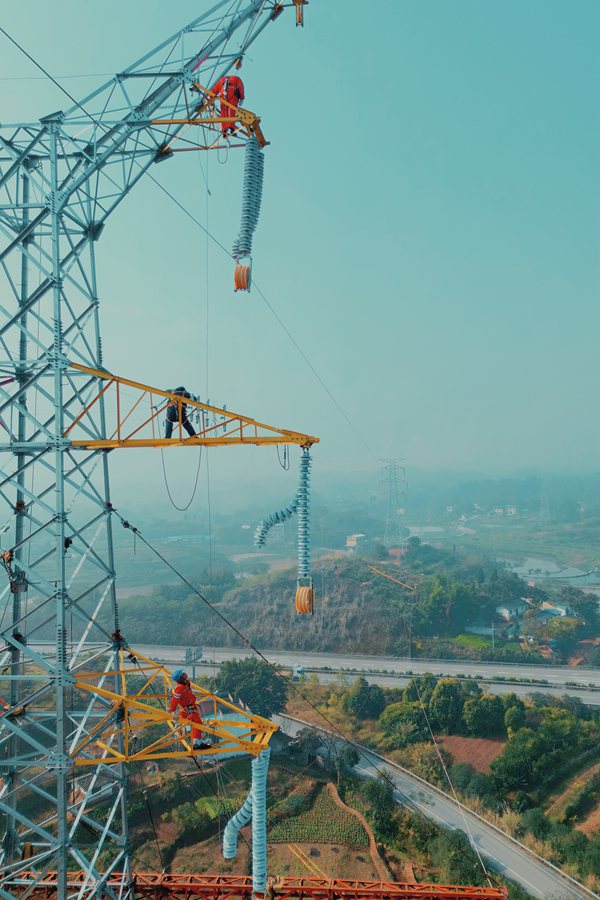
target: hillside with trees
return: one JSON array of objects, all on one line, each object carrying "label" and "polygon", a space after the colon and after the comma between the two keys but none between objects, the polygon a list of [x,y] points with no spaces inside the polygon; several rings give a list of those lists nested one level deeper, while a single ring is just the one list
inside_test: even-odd
[{"label": "hillside with trees", "polygon": [[[524,658],[520,644],[497,635],[494,641],[465,633],[467,629],[494,621],[497,606],[519,602],[526,594],[533,614],[550,595],[483,557],[440,550],[411,538],[402,564],[414,574],[418,587],[412,592],[370,571],[371,560],[358,557],[317,562],[314,568],[316,608],[314,617],[297,617],[294,606],[295,572],[289,569],[237,580],[226,567],[196,584],[206,603],[186,585],[158,586],[150,596],[125,598],[121,603],[122,631],[132,643],[166,643],[191,645],[242,646],[239,636],[211,609],[210,603],[231,622],[242,623],[245,637],[263,648],[381,655],[420,656],[430,658],[462,658],[516,661]],[[599,624],[596,599],[568,586],[558,593],[578,615],[538,626],[534,618],[526,621],[531,634],[552,644],[556,660],[566,658],[581,637],[597,635]],[[542,659],[530,647],[527,662]]]}]

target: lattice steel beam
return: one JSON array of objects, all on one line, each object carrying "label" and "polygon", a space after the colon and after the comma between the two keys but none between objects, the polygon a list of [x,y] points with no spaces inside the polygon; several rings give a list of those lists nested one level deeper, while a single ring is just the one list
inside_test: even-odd
[{"label": "lattice steel beam", "polygon": [[[196,81],[212,86],[250,46],[282,9],[267,0],[223,0],[76,104],[35,121],[0,125],[0,431],[0,531],[3,535],[5,580],[0,582],[0,695],[7,707],[0,703],[0,872],[0,896],[14,896],[12,886],[26,870],[36,872],[30,890],[52,870],[56,896],[128,898],[132,889],[126,806],[126,767],[99,763],[76,778],[69,747],[96,722],[97,705],[77,690],[76,677],[89,660],[83,644],[95,642],[95,667],[110,688],[118,691],[119,617],[116,595],[106,440],[109,435],[102,376],[73,370],[71,362],[97,372],[103,368],[96,262],[97,243],[111,214],[176,138],[183,125],[151,122],[194,117],[204,99],[190,89]],[[76,447],[65,433],[82,409],[89,408],[79,426],[84,444]],[[210,143],[216,123],[198,125],[202,144]],[[35,652],[31,638],[54,644],[53,652]],[[67,872],[75,867],[82,873],[74,887]]]}]

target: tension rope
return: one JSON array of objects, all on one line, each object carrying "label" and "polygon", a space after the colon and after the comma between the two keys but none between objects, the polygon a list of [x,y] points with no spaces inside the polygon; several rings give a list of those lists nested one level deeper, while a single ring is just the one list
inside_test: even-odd
[{"label": "tension rope", "polygon": [[195,497],[198,485],[202,458],[202,447],[199,448],[198,464],[192,493],[187,505],[181,507],[176,504],[173,498],[169,487],[165,463],[164,456],[164,450],[162,446],[160,449],[161,453],[162,469],[164,482],[167,494],[172,505],[177,511],[187,511],[191,505]]}]

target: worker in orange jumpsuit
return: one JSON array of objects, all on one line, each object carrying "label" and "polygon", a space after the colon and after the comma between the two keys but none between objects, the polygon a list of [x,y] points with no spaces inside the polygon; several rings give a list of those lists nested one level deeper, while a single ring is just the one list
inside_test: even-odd
[{"label": "worker in orange jumpsuit", "polygon": [[[216,84],[213,88],[213,93],[223,100],[227,100],[229,104],[237,108],[245,97],[244,86],[240,77],[236,75],[224,75]],[[220,116],[230,118],[235,115],[235,110],[225,103],[221,103],[220,108]],[[233,134],[235,131],[235,125],[231,122],[221,122],[222,135],[226,137],[229,132]],[[236,68],[240,69],[242,64],[240,59],[235,64]]]},{"label": "worker in orange jumpsuit", "polygon": [[[176,669],[173,673],[172,677],[176,685],[172,692],[169,709],[170,713],[177,713],[181,708],[186,719],[199,725],[203,724],[199,714],[196,697],[191,688],[187,675],[183,669]],[[193,749],[206,749],[212,746],[212,742],[208,736],[202,736],[202,730],[192,727],[192,735]]]}]

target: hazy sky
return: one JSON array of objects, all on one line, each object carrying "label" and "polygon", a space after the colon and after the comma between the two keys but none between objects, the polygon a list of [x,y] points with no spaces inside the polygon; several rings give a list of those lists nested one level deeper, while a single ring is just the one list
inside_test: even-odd
[{"label": "hazy sky", "polygon": [[[376,470],[379,456],[407,457],[408,467],[498,471],[597,468],[600,452],[597,393],[600,126],[598,120],[600,4],[595,0],[460,0],[381,0],[376,4],[347,0],[310,0],[304,29],[296,29],[289,9],[255,44],[243,69],[247,107],[260,114],[268,140],[263,207],[254,245],[254,278],[370,449],[366,448],[344,420],[257,292],[233,294],[233,263],[180,212],[151,183],[139,185],[110,222],[98,246],[105,363],[112,370],[164,388],[181,383],[216,402],[271,423],[319,435],[323,443],[314,451],[316,472]],[[90,2],[29,0],[28,4],[4,4],[2,25],[56,76],[116,72],[208,7],[206,0]],[[241,154],[208,159],[209,198],[197,156],[186,153],[152,171],[229,248],[238,230],[241,195]],[[68,102],[0,35],[1,121],[27,120],[66,106]],[[281,473],[273,450],[243,448],[210,455],[216,489],[239,488],[243,477],[281,479],[283,494],[293,493],[295,477]],[[157,450],[113,453],[114,481],[125,497],[163,479]],[[196,453],[173,449],[166,460],[175,485],[183,494],[195,471]],[[68,90],[83,98],[103,77],[65,79]]]}]

